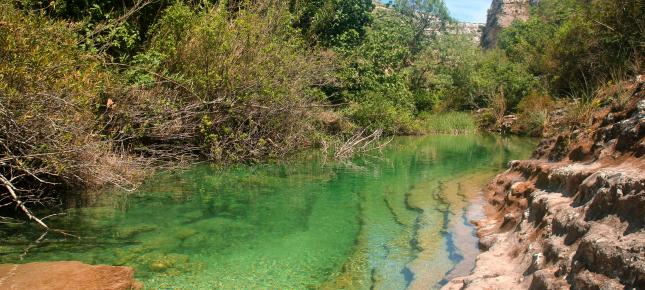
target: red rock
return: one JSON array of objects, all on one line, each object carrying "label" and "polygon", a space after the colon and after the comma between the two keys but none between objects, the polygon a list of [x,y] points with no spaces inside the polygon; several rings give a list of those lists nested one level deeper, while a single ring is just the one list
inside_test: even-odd
[{"label": "red rock", "polygon": [[499,175],[489,186],[485,195],[494,211],[487,211],[487,217],[476,223],[481,248],[485,251],[478,256],[475,268],[470,275],[449,281],[443,289],[645,289],[645,188],[645,145],[645,94],[645,89],[637,89],[626,105],[610,112],[607,108],[598,113],[588,128],[571,128],[552,138],[543,141],[535,152],[533,160],[515,161],[509,163],[509,170]]},{"label": "red rock", "polygon": [[93,290],[118,290],[141,289],[142,285],[134,279],[134,270],[128,267],[118,266],[90,265],[74,261],[62,261],[60,262],[40,262],[24,264],[4,264],[0,265],[0,289],[19,289],[42,290],[66,289],[70,290],[74,289]]}]

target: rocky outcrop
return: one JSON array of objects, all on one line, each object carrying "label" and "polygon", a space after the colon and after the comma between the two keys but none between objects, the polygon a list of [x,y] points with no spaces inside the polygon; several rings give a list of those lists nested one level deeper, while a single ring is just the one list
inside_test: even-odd
[{"label": "rocky outcrop", "polygon": [[[431,35],[435,34],[440,35],[448,34],[449,35],[463,35],[472,39],[473,43],[479,44],[482,37],[482,33],[485,25],[483,23],[465,22],[446,22],[438,17],[432,17],[432,25],[429,26],[426,32]],[[381,11],[392,12],[394,8],[391,8],[390,4],[386,5],[383,4],[379,1],[374,1],[375,7],[374,11]]]},{"label": "rocky outcrop", "polygon": [[464,35],[470,37],[474,43],[479,43],[482,36],[482,33],[484,28],[484,24],[480,23],[460,22],[455,22],[457,23],[447,25],[446,30],[448,34],[457,35]]},{"label": "rocky outcrop", "polygon": [[487,48],[492,48],[496,47],[499,33],[503,28],[510,26],[515,19],[527,20],[529,16],[529,10],[530,6],[536,4],[539,0],[493,0],[488,11],[487,22],[483,29],[481,40],[482,47]]},{"label": "rocky outcrop", "polygon": [[137,282],[134,278],[134,270],[128,267],[124,267],[97,265],[89,265],[79,262],[65,261],[63,262],[43,262],[24,264],[4,264],[0,265],[0,289],[38,289],[36,290],[79,289],[90,290],[94,289],[109,290],[118,290],[141,289],[142,285]]},{"label": "rocky outcrop", "polygon": [[485,197],[490,201],[487,218],[476,222],[482,252],[477,259],[476,266],[471,275],[453,279],[443,289],[643,289],[645,283],[645,83],[629,84],[633,93],[629,100],[598,111],[594,114],[592,125],[587,128],[571,128],[540,143],[533,160],[513,161],[506,172],[498,176],[489,186]]}]

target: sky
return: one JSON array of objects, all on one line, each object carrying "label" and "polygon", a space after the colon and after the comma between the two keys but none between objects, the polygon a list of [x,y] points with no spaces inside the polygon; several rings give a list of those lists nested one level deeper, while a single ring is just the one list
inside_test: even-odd
[{"label": "sky", "polygon": [[459,21],[466,22],[470,22],[485,23],[486,21],[487,10],[490,6],[492,1],[490,0],[444,0],[449,9],[452,16]]},{"label": "sky", "polygon": [[[450,11],[452,17],[462,22],[468,22],[485,23],[486,21],[487,11],[491,4],[492,0],[444,0]],[[380,2],[385,3],[389,2],[392,0],[383,0]]]}]

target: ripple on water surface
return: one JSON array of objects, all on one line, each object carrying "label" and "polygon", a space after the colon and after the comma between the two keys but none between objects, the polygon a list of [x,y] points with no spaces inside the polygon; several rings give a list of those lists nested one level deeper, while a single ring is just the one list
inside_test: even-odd
[{"label": "ripple on water surface", "polygon": [[352,159],[353,165],[329,163],[323,166],[314,157],[284,164],[270,164],[222,168],[198,166],[180,173],[158,175],[134,194],[105,192],[90,200],[70,199],[66,204],[84,206],[70,207],[67,215],[51,217],[48,224],[82,237],[78,239],[50,233],[37,244],[33,243],[41,234],[35,228],[18,225],[0,225],[0,263],[23,263],[33,261],[76,260],[96,264],[126,265],[136,268],[137,278],[150,288],[197,289],[308,289],[417,289],[438,286],[447,276],[469,271],[474,264],[476,241],[464,217],[470,202],[478,197],[479,190],[495,173],[502,170],[509,159],[527,158],[534,141],[486,136],[432,136],[409,138],[397,138],[382,156]]}]

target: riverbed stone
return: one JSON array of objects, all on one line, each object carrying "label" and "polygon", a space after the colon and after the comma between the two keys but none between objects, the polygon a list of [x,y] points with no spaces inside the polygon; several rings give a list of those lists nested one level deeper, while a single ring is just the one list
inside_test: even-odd
[{"label": "riverbed stone", "polygon": [[153,231],[157,229],[158,227],[148,224],[138,224],[136,225],[126,226],[115,231],[115,237],[119,238],[130,239],[139,234]]}]

